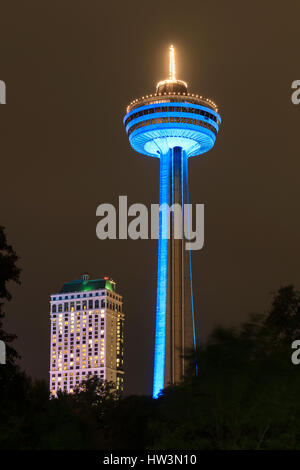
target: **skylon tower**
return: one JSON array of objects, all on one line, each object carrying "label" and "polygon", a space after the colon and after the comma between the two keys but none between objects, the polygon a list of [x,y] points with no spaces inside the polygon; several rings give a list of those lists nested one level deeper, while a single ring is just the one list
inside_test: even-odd
[{"label": "skylon tower", "polygon": [[196,347],[191,262],[191,251],[186,249],[186,239],[175,237],[175,221],[174,212],[170,211],[170,221],[167,205],[179,204],[182,208],[189,203],[188,184],[188,158],[208,152],[214,145],[221,121],[216,104],[212,101],[196,94],[190,94],[184,81],[175,78],[175,49],[171,45],[169,55],[169,78],[158,83],[156,87],[156,93],[147,95],[133,101],[127,108],[127,113],[124,118],[124,123],[130,144],[134,150],[144,155],[160,158],[160,191],[159,202],[162,209],[159,216],[156,322],[153,388],[153,397],[157,397],[162,389],[169,384],[180,382],[186,373],[186,355]]}]

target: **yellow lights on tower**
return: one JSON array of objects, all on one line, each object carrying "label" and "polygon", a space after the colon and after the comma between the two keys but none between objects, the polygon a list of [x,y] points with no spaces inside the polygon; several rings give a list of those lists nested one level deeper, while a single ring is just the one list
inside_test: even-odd
[{"label": "yellow lights on tower", "polygon": [[176,80],[175,75],[175,50],[173,45],[171,45],[169,49],[169,79],[173,81],[175,81]]},{"label": "yellow lights on tower", "polygon": [[[145,104],[154,104],[162,102],[165,102],[166,96],[175,96],[180,101],[186,101],[186,97],[188,97],[187,101],[192,103],[206,106],[208,105],[213,108],[214,111],[218,112],[218,107],[213,101],[202,96],[194,93],[191,94],[187,92],[187,83],[183,81],[176,78],[175,48],[172,44],[169,48],[169,71],[168,78],[164,80],[158,82],[156,86],[156,93],[152,94],[149,94],[133,100],[127,107],[127,113],[128,113],[139,106]],[[170,89],[161,90],[159,89],[165,85],[173,84],[175,83],[186,88],[186,90],[178,88],[175,92],[170,86]]]}]

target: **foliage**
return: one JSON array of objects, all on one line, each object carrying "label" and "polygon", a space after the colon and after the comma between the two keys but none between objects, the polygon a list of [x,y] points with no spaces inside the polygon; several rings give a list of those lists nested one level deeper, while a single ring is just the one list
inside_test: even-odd
[{"label": "foliage", "polygon": [[290,343],[295,339],[300,337],[300,292],[295,289],[293,285],[289,285],[280,288],[276,294],[274,295],[270,311],[266,321],[266,326],[272,330],[274,338],[278,341],[285,341]]},{"label": "foliage", "polygon": [[152,423],[152,431],[156,438],[152,447],[158,449],[289,449],[300,448],[300,428],[299,424],[300,410],[299,394],[300,390],[300,378],[297,368],[292,365],[290,347],[285,343],[272,348],[270,335],[264,325],[249,322],[240,331],[219,329],[215,331],[206,347],[199,348],[197,352],[198,376],[188,378],[180,385],[167,388],[159,399],[159,408],[158,417]]},{"label": "foliage", "polygon": [[20,270],[17,265],[19,258],[11,246],[7,242],[6,234],[3,226],[0,226],[0,338],[6,345],[6,359],[8,363],[14,363],[18,356],[17,352],[15,350],[10,344],[16,339],[16,335],[7,333],[3,328],[3,320],[5,316],[4,307],[4,301],[11,301],[11,294],[8,288],[8,284],[12,281],[16,283],[20,283]]}]

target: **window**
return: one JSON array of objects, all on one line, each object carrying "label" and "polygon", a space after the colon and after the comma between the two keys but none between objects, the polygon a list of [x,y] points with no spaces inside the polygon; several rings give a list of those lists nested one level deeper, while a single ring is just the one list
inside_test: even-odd
[{"label": "window", "polygon": [[52,307],[52,312],[55,313],[56,313],[56,307],[55,303]]},{"label": "window", "polygon": [[68,302],[64,303],[64,312],[67,312],[68,310]]},{"label": "window", "polygon": [[95,303],[95,309],[99,308],[99,300],[96,300]]},{"label": "window", "polygon": [[58,307],[58,312],[62,312],[62,304],[59,304]]},{"label": "window", "polygon": [[89,300],[89,304],[87,305],[89,305],[89,309],[93,309],[93,300]]}]

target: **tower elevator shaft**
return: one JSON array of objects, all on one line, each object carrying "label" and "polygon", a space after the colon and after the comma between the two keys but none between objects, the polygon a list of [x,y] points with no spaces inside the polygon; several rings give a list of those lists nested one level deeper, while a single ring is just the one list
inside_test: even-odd
[{"label": "tower elevator shaft", "polygon": [[160,156],[160,207],[159,230],[157,295],[155,360],[154,377],[154,389],[160,390],[168,385],[180,382],[187,371],[188,356],[194,347],[194,340],[190,269],[190,253],[186,248],[187,241],[185,234],[189,226],[188,221],[189,213],[186,204],[188,204],[188,157],[181,147],[175,147]]}]

